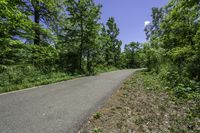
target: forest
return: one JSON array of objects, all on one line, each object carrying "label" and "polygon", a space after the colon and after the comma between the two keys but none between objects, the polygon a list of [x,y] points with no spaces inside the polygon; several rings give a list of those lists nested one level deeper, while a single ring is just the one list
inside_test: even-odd
[{"label": "forest", "polygon": [[100,22],[102,5],[97,4],[92,0],[1,0],[0,5],[0,92],[4,92],[38,85],[50,83],[67,79],[82,75],[93,75],[97,73],[119,69],[134,68],[147,68],[149,72],[159,75],[160,79],[164,81],[166,88],[171,89],[181,96],[197,96],[200,92],[200,7],[199,0],[172,0],[165,6],[161,8],[152,7],[152,22],[144,28],[147,38],[147,43],[132,42],[122,47],[123,42],[117,38],[120,32],[114,17],[111,16],[104,25]]},{"label": "forest", "polygon": [[[110,16],[106,23],[101,23],[102,9],[103,5],[97,3],[93,0],[0,0],[0,93],[8,92],[62,81],[79,77],[96,75],[100,73],[123,69],[145,68],[144,71],[129,79],[120,90],[122,94],[118,103],[125,101],[123,104],[116,105],[116,110],[111,110],[109,117],[116,111],[117,119],[120,111],[125,114],[122,117],[123,123],[125,118],[130,119],[127,112],[133,106],[138,117],[147,116],[146,121],[142,118],[138,122],[141,126],[148,125],[149,121],[156,122],[160,125],[160,120],[154,119],[158,117],[164,119],[163,112],[171,115],[168,124],[164,123],[163,126],[170,124],[172,128],[167,127],[170,132],[200,132],[200,120],[200,0],[169,0],[168,4],[162,7],[153,7],[151,15],[152,20],[144,29],[146,36],[146,42],[137,42],[133,41],[128,44],[124,44],[119,38],[120,30],[115,18]],[[157,116],[157,108],[161,111],[161,116]],[[169,99],[163,100],[167,94]],[[97,113],[98,119],[102,114]],[[114,120],[115,124],[121,125]],[[118,106],[124,104],[123,108]],[[95,127],[95,131],[100,130]],[[131,101],[132,97],[136,99]],[[153,115],[152,111],[156,112]],[[164,93],[159,92],[164,91]]]},{"label": "forest", "polygon": [[154,72],[160,75],[161,79],[165,81],[166,88],[174,90],[178,96],[183,97],[190,97],[198,95],[200,92],[200,42],[199,44],[200,36],[200,27],[199,23],[200,19],[200,5],[199,0],[171,0],[168,5],[162,8],[152,8],[152,16],[153,20],[150,25],[145,28],[146,33],[149,43],[144,44],[143,50],[145,51],[147,59],[147,66],[149,70]]},{"label": "forest", "polygon": [[45,84],[67,79],[79,75],[93,75],[97,73],[124,68],[130,68],[139,66],[132,57],[134,56],[136,51],[139,47],[139,43],[132,43],[127,45],[123,53],[121,49],[122,43],[118,38],[120,31],[113,17],[109,18],[106,24],[100,23],[102,5],[95,4],[94,0],[78,0],[80,1],[72,0],[1,0],[0,3],[0,51],[0,92],[2,92],[29,87],[36,85]]}]

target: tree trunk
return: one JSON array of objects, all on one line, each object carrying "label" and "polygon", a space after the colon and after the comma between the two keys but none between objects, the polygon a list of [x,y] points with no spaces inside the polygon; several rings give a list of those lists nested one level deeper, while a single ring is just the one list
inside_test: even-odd
[{"label": "tree trunk", "polygon": [[80,23],[81,33],[80,43],[80,47],[79,60],[79,69],[82,70],[82,61],[83,47],[83,42],[84,44],[83,39],[83,31],[84,33],[83,28],[83,24],[82,15],[81,18],[81,25]]},{"label": "tree trunk", "polygon": [[88,49],[87,54],[87,70],[89,73],[90,75],[92,72],[92,68],[91,70],[92,65],[91,67],[90,55],[90,51]]},{"label": "tree trunk", "polygon": [[33,4],[34,12],[34,19],[35,25],[34,30],[35,34],[34,39],[34,43],[35,45],[39,45],[40,43],[40,26],[39,28],[40,20],[40,13],[39,6],[39,2],[40,1],[36,0],[34,6]]}]

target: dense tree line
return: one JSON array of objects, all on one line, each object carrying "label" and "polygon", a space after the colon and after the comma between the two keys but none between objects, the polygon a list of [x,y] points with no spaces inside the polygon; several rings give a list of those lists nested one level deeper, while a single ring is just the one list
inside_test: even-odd
[{"label": "dense tree line", "polygon": [[[102,24],[99,22],[101,11],[101,5],[97,5],[91,0],[16,0],[2,0],[0,3],[1,17],[0,15],[1,31],[0,29],[1,36],[0,40],[1,46],[1,65],[16,64],[20,64],[20,59],[24,64],[30,61],[29,57],[36,56],[37,51],[43,52],[44,56],[37,58],[44,58],[42,59],[32,59],[33,63],[35,61],[42,60],[46,61],[45,58],[49,58],[48,54],[54,52],[59,54],[51,58],[53,62],[63,69],[71,71],[76,71],[74,70],[92,72],[95,66],[99,64],[117,66],[117,61],[120,55],[122,42],[116,38],[119,34],[119,29],[116,24],[114,18],[110,17],[106,25]],[[47,49],[50,51],[43,51],[43,49]],[[40,63],[40,66],[46,65]]]},{"label": "dense tree line", "polygon": [[150,42],[145,44],[146,49],[146,53],[148,65],[149,70],[153,71],[162,75],[162,77],[168,81],[168,87],[174,88],[176,92],[182,96],[185,96],[182,94],[190,94],[194,92],[200,92],[200,42],[199,44],[200,36],[200,13],[199,15],[200,7],[200,0],[171,0],[165,7],[159,8],[152,8],[152,17],[153,21],[145,29],[148,41]]},{"label": "dense tree line", "polygon": [[105,69],[113,67],[118,68],[131,68],[146,67],[150,70],[163,76],[160,76],[167,81],[169,87],[176,88],[177,91],[182,90],[186,92],[199,92],[200,70],[200,40],[199,36],[200,32],[199,20],[199,0],[172,0],[165,6],[161,8],[152,8],[152,21],[145,29],[147,37],[147,43],[132,42],[126,45],[121,51],[122,43],[118,38],[120,31],[113,17],[110,17],[105,24],[100,23],[102,5],[98,5],[92,0],[0,0],[0,76],[2,79],[0,85],[5,87],[9,84],[19,84],[25,82],[32,82],[31,78],[26,79],[25,77],[38,77],[31,73],[42,75],[53,73],[71,73],[94,74],[100,69]]},{"label": "dense tree line", "polygon": [[1,0],[0,3],[0,76],[2,80],[0,82],[0,87],[5,87],[9,85],[22,84],[25,82],[35,82],[31,79],[35,78],[39,75],[44,75],[52,73],[64,73],[95,74],[99,69],[135,67],[137,66],[130,63],[136,63],[136,60],[126,59],[127,58],[132,58],[134,51],[131,47],[126,46],[126,50],[122,53],[121,49],[122,43],[118,38],[120,31],[113,17],[110,17],[105,24],[100,23],[101,13],[101,5],[96,4],[93,0]]}]

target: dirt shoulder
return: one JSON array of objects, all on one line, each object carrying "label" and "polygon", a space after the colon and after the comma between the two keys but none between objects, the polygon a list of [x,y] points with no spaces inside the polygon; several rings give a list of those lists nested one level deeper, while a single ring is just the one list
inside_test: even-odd
[{"label": "dirt shoulder", "polygon": [[[151,76],[149,75],[147,76],[143,73],[139,72],[135,74],[125,82],[123,87],[122,87],[106,102],[104,106],[95,113],[83,127],[80,131],[80,133],[98,133],[100,132],[107,133],[156,133],[160,132],[167,133],[175,132],[179,133],[190,132],[200,132],[200,119],[190,120],[188,118],[188,110],[195,105],[193,102],[189,101],[183,104],[177,104],[168,92],[157,88],[160,88],[159,83],[159,79],[152,79],[149,81],[145,80]],[[148,81],[152,85],[147,85]]]}]

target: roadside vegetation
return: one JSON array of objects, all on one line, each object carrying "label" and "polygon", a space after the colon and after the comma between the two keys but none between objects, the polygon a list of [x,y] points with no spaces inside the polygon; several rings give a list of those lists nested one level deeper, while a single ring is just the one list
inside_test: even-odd
[{"label": "roadside vegetation", "polygon": [[[147,72],[138,74],[128,80],[125,84],[105,105],[99,112],[101,112],[102,116],[99,120],[91,119],[89,124],[85,127],[86,131],[97,132],[130,132],[134,131],[139,132],[175,132],[179,133],[181,132],[186,133],[191,132],[200,133],[200,37],[200,15],[199,17],[200,7],[200,0],[170,0],[166,6],[159,8],[156,7],[152,8],[152,22],[144,28],[147,38],[147,42],[139,45],[139,49],[136,48],[137,54],[128,54],[133,56],[128,59],[140,59],[138,63],[136,60],[130,63],[136,66],[140,63],[149,69]],[[130,51],[129,47],[133,48],[132,53],[134,53],[135,47],[138,43],[133,43],[134,45],[130,44],[125,47],[125,52]]]},{"label": "roadside vegetation", "polygon": [[[161,130],[168,132],[194,132],[199,131],[199,114],[200,76],[200,0],[170,0],[166,6],[159,8],[156,7],[152,8],[152,22],[144,28],[147,38],[147,43],[132,42],[126,45],[122,51],[122,41],[118,39],[120,31],[112,15],[105,24],[100,23],[102,5],[98,5],[92,0],[0,0],[0,93],[6,92],[33,86],[65,80],[85,75],[92,75],[103,72],[120,69],[146,67],[149,72],[140,74],[134,79],[129,80],[122,91],[128,93],[118,97],[123,99],[122,101],[112,106],[117,106],[114,110],[118,115],[120,111],[129,110],[123,101],[127,101],[127,96],[130,96],[130,108],[134,105],[133,112],[139,117],[144,115],[138,113],[137,108],[142,114],[146,111],[151,112],[154,117],[146,116],[152,122],[156,125],[148,125],[147,119],[139,118],[135,121],[129,120],[136,124],[134,130],[149,132],[153,130],[157,132]],[[126,117],[119,117],[121,122],[116,128],[123,131],[123,122],[126,122]],[[171,120],[164,120],[165,118],[160,118],[162,113],[167,113],[166,118]],[[163,124],[163,129],[155,122],[170,122]],[[101,113],[96,116],[101,118],[105,116]],[[96,127],[94,131],[100,131],[100,127]],[[141,123],[145,126],[144,122],[147,122],[145,127],[140,127]],[[129,117],[135,119],[134,114]],[[139,101],[144,99],[144,103]],[[143,106],[141,111],[139,106]],[[176,128],[178,124],[181,128]],[[124,103],[124,107],[120,105]],[[148,110],[148,107],[153,110]]]},{"label": "roadside vegetation", "polygon": [[129,132],[144,133],[150,133],[154,132],[159,133],[159,132],[172,133],[200,133],[200,95],[196,93],[196,96],[191,97],[187,94],[188,98],[185,98],[185,96],[180,96],[175,92],[171,89],[164,87],[164,83],[159,76],[148,72],[138,72],[127,80],[121,88],[114,94],[112,96],[97,113],[93,115],[80,131],[80,133],[103,133],[116,132],[125,133]]},{"label": "roadside vegetation", "polygon": [[[99,22],[101,15],[101,5],[96,4],[93,0],[23,0],[1,0],[0,3],[0,93],[21,89],[25,88],[69,79],[85,75],[93,75],[99,73],[126,68],[138,67],[140,65],[134,66],[131,63],[133,60],[127,47],[127,52],[122,52],[121,49],[122,41],[117,39],[120,31],[113,17],[110,17],[105,24]],[[135,44],[139,47],[139,43],[133,43]]]}]

